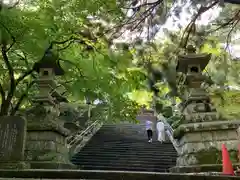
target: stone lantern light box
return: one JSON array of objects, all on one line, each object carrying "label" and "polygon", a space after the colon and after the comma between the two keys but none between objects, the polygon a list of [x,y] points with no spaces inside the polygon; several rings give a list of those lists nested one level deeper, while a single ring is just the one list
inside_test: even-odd
[{"label": "stone lantern light box", "polygon": [[205,79],[207,77],[203,76],[202,72],[205,68],[209,62],[211,58],[211,54],[204,53],[200,54],[196,54],[194,49],[191,46],[187,48],[191,48],[193,49],[188,50],[188,54],[180,55],[178,57],[178,64],[175,71],[180,72],[186,75],[186,78],[184,84],[188,86],[190,88],[200,88],[201,84]]}]

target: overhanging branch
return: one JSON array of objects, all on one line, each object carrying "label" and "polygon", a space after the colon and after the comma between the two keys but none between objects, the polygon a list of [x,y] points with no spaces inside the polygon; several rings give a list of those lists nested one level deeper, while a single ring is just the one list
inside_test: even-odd
[{"label": "overhanging branch", "polygon": [[32,74],[34,71],[34,69],[29,69],[31,70],[27,71],[21,76],[16,80],[16,86],[23,80],[28,76]]},{"label": "overhanging branch", "polygon": [[235,21],[235,22],[232,26],[227,36],[227,40],[226,38],[227,44],[225,50],[227,50],[229,46],[231,40],[231,36],[233,31],[237,25],[240,21],[240,18]]},{"label": "overhanging branch", "polygon": [[12,48],[16,41],[16,39],[8,28],[8,27],[3,24],[5,23],[0,22],[0,24],[7,32],[11,37],[12,41],[12,43],[8,46],[10,47],[7,47],[7,43],[6,42],[2,42],[6,49],[5,51],[7,52]]},{"label": "overhanging branch", "polygon": [[16,1],[11,7],[8,7],[8,9],[11,9],[16,7],[20,2],[20,0]]},{"label": "overhanging branch", "polygon": [[221,29],[222,29],[229,26],[233,26],[236,21],[238,21],[239,18],[240,20],[240,10],[238,10],[234,15],[234,16],[229,19],[228,17],[225,21],[225,23],[223,23],[220,25],[215,29],[208,31],[207,34],[210,34],[220,30]]},{"label": "overhanging branch", "polygon": [[187,26],[184,31],[180,41],[180,47],[185,48],[186,48],[191,32],[194,31],[196,26],[195,25],[196,20],[205,12],[212,8],[219,3],[217,2],[219,1],[214,1],[213,3],[206,7],[202,6],[199,9],[197,14],[193,17],[191,21]]}]

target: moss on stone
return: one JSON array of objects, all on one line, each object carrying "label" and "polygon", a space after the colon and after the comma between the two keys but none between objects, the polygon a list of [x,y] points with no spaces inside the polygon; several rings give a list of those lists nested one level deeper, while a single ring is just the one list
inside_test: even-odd
[{"label": "moss on stone", "polygon": [[238,163],[239,162],[238,158],[238,154],[237,150],[233,150],[229,151],[230,158],[233,164],[234,163]]},{"label": "moss on stone", "polygon": [[[204,150],[202,151],[197,153],[196,156],[195,156],[199,164],[221,164],[222,162],[222,152],[217,149],[213,147],[209,148],[211,149]],[[237,151],[233,150],[232,150],[230,151],[229,152],[230,158],[233,164],[234,163],[238,162]]]},{"label": "moss on stone", "polygon": [[199,164],[220,164],[221,162],[221,152],[215,148],[213,146],[212,148],[198,152],[195,157],[196,157],[197,160]]},{"label": "moss on stone", "polygon": [[176,129],[175,129],[173,134],[174,138],[179,140],[180,139],[182,138],[185,133],[185,131],[183,127],[181,126],[180,126]]}]

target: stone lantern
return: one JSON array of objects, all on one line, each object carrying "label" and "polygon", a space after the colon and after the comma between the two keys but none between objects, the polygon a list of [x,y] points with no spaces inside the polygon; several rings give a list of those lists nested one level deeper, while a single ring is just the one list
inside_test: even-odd
[{"label": "stone lantern", "polygon": [[55,76],[59,76],[64,75],[64,71],[61,67],[58,60],[58,56],[53,53],[53,52],[50,51],[46,53],[40,61],[34,64],[34,70],[39,73],[39,77],[36,81],[37,85],[38,83],[39,91],[39,95],[35,97],[36,98],[32,101],[37,102],[43,104],[49,103],[53,105],[55,104],[53,96],[52,97],[53,91],[56,95],[55,87],[56,89],[56,82],[54,81],[55,77]]},{"label": "stone lantern", "polygon": [[199,122],[217,119],[217,115],[216,110],[211,103],[209,96],[205,89],[201,87],[202,83],[208,78],[202,74],[203,71],[209,62],[211,58],[211,54],[205,54],[207,53],[200,54],[196,54],[196,49],[192,46],[187,46],[187,54],[183,55],[179,55],[178,59],[177,72],[181,72],[184,77],[183,84],[185,91],[182,97],[183,101],[181,109],[182,113],[183,113],[185,122],[191,123],[194,122]]},{"label": "stone lantern", "polygon": [[39,94],[34,98],[33,102],[35,103],[31,109],[27,113],[27,137],[25,155],[25,161],[29,162],[32,169],[56,169],[71,168],[73,167],[69,160],[68,151],[65,141],[66,137],[70,134],[69,130],[64,127],[64,124],[59,116],[60,112],[59,105],[61,101],[66,102],[66,99],[59,98],[60,94],[56,90],[55,76],[59,76],[64,74],[64,72],[60,65],[58,61],[58,57],[52,52],[48,51],[41,60],[34,65],[34,70],[39,73],[39,78],[35,81],[38,85],[39,89]]},{"label": "stone lantern", "polygon": [[183,116],[182,124],[178,128],[174,130],[174,137],[178,144],[177,148],[178,150],[177,166],[171,169],[172,172],[200,172],[221,171],[222,165],[221,158],[221,150],[222,144],[226,145],[230,153],[233,163],[238,161],[237,154],[238,150],[239,138],[237,133],[237,129],[240,124],[239,120],[228,121],[220,119],[216,110],[211,104],[208,94],[201,85],[206,79],[202,72],[208,63],[211,57],[211,54],[196,54],[195,50],[192,46],[188,46],[188,54],[180,55],[178,61],[177,71],[182,73],[183,78],[183,82],[185,93],[182,98],[183,102],[182,103],[181,112]]}]

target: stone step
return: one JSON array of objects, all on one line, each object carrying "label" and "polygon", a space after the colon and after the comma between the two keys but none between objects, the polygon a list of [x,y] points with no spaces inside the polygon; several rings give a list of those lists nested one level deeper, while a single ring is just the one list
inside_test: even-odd
[{"label": "stone step", "polygon": [[[133,166],[155,166],[153,167],[157,166],[168,165],[172,163],[172,164],[176,163],[175,160],[176,159],[167,159],[159,161],[149,161],[145,160],[145,161],[141,159],[142,160],[137,159],[133,160],[125,159],[117,159],[113,160],[105,159],[99,159],[97,160],[93,158],[92,159],[88,158],[89,159],[83,158],[74,158],[73,157],[72,162],[77,162],[81,161],[81,165],[97,164],[101,164],[105,166],[108,165],[117,165],[115,166],[122,164]],[[147,164],[145,163],[148,162]]]},{"label": "stone step", "polygon": [[123,165],[115,166],[117,165],[113,166],[108,166],[102,165],[102,166],[94,164],[90,165],[81,165],[80,168],[84,170],[95,170],[93,169],[102,170],[111,170],[115,171],[113,170],[122,171],[140,171],[157,172],[168,172],[168,169],[172,166],[166,167],[167,166],[159,167],[148,167],[147,165],[137,166],[138,167],[134,166],[135,167],[128,165],[130,166]]},{"label": "stone step", "polygon": [[[166,162],[161,164],[162,163],[149,164],[145,162],[147,161],[143,162],[139,162],[139,163],[132,161],[127,163],[126,161],[121,163],[115,162],[116,161],[110,162],[104,162],[100,161],[96,162],[97,161],[93,162],[83,161],[82,163],[81,161],[81,166],[89,165],[96,166],[106,166],[110,167],[114,166],[114,168],[119,167],[144,167],[142,168],[147,167],[155,167],[153,168],[160,167],[164,167],[169,166],[169,169],[172,165],[172,164],[168,162],[167,164]],[[139,164],[140,163],[142,164]]]},{"label": "stone step", "polygon": [[38,169],[34,170],[30,169],[24,170],[18,169],[20,170],[0,170],[0,180],[51,180],[56,179],[74,180],[78,179],[79,180],[84,180],[86,179],[91,180],[95,179],[96,180],[102,179],[103,180],[156,180],[236,180],[240,177],[228,176],[213,175],[205,174],[186,174],[188,173],[182,174],[167,173],[155,172],[151,172],[135,171],[137,172],[129,171],[115,171],[93,170],[66,170],[62,169],[58,170],[50,170]]},{"label": "stone step", "polygon": [[89,141],[89,144],[104,146],[105,145],[118,145],[122,146],[126,145],[137,146],[154,147],[162,147],[175,149],[174,148],[171,143],[164,143],[162,144],[158,141],[154,141],[151,143],[147,142],[147,140],[140,140],[134,141],[130,139],[113,139],[103,139],[98,137],[98,138],[91,139],[91,141]]},{"label": "stone step", "polygon": [[121,151],[94,151],[88,150],[88,151],[83,149],[79,154],[79,155],[82,154],[98,155],[102,155],[106,154],[107,156],[107,154],[111,155],[128,156],[139,156],[139,158],[145,156],[151,157],[153,158],[167,156],[173,156],[175,155],[176,157],[176,152],[171,152],[165,151],[167,152],[161,152],[153,154],[155,152],[153,151],[149,151],[151,152],[145,151],[146,152],[142,151],[129,151],[127,150],[119,152]]},{"label": "stone step", "polygon": [[[163,149],[148,149],[147,151],[143,149],[137,149],[137,147],[134,151],[134,148],[129,149],[126,147],[121,148],[121,147],[118,148],[114,147],[110,149],[111,148],[104,148],[98,147],[100,148],[94,147],[84,147],[82,150],[82,152],[89,152],[96,153],[103,152],[103,153],[107,152],[111,153],[128,154],[134,154],[138,155],[145,154],[145,155],[149,154],[151,157],[153,152],[155,156],[160,156],[165,155],[163,156],[169,155],[173,155],[177,153],[175,151],[162,148]],[[162,152],[156,153],[157,150]]]},{"label": "stone step", "polygon": [[177,155],[176,151],[171,143],[166,143],[162,144],[156,140],[156,133],[154,133],[154,139],[153,143],[147,143],[147,135],[145,129],[145,125],[135,125],[129,124],[127,125],[104,125],[93,137],[81,150],[81,151],[72,157],[71,161],[76,165],[82,169],[89,170],[108,170],[131,171],[145,171],[166,172],[170,168],[176,165],[176,159]]},{"label": "stone step", "polygon": [[129,143],[117,143],[105,142],[99,143],[89,142],[86,146],[86,148],[94,148],[109,149],[125,149],[132,150],[130,149],[141,150],[166,150],[175,151],[175,148],[172,146],[157,145],[155,146],[149,143],[144,143],[144,141],[141,145],[141,143],[137,144]]},{"label": "stone step", "polygon": [[101,156],[106,157],[104,156],[111,158],[109,157],[113,157],[130,158],[135,159],[148,158],[150,160],[157,158],[166,159],[172,158],[176,158],[177,156],[176,154],[172,153],[165,154],[159,155],[157,155],[153,156],[153,154],[149,154],[145,153],[144,154],[138,153],[133,153],[135,152],[129,153],[123,153],[107,152],[99,152],[101,153],[87,152],[86,151],[79,154],[77,155],[80,156],[93,156],[97,157]]},{"label": "stone step", "polygon": [[158,142],[149,143],[144,141],[140,142],[134,142],[130,143],[122,141],[116,142],[108,142],[104,141],[104,142],[97,141],[93,139],[94,140],[90,140],[86,146],[87,147],[108,148],[117,148],[124,149],[122,148],[133,149],[144,149],[145,151],[148,150],[158,150],[156,149],[170,150],[175,151],[175,149],[172,144],[161,144]]},{"label": "stone step", "polygon": [[111,161],[120,160],[125,161],[126,159],[130,161],[147,161],[147,160],[151,163],[160,162],[167,161],[165,162],[176,160],[176,156],[158,156],[157,158],[153,158],[148,156],[143,156],[139,157],[133,156],[127,156],[112,154],[96,154],[98,155],[89,154],[85,153],[87,154],[81,153],[83,154],[78,154],[72,157],[72,159],[78,159],[80,161],[84,159],[88,160],[91,159],[97,161],[106,161],[110,162]]}]

